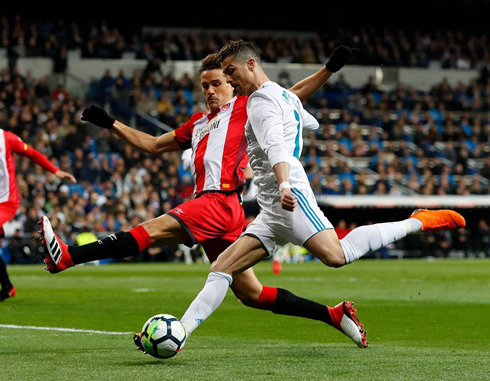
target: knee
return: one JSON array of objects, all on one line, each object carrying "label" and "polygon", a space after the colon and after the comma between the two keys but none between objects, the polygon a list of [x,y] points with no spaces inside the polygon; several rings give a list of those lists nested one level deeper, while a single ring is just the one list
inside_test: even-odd
[{"label": "knee", "polygon": [[213,261],[215,262],[212,262],[210,267],[210,271],[213,272],[220,271],[216,269],[218,268],[217,261]]},{"label": "knee", "polygon": [[225,272],[224,269],[224,267],[220,265],[221,264],[217,261],[219,260],[215,260],[211,265],[210,267],[210,271],[213,272]]},{"label": "knee", "polygon": [[318,257],[323,263],[329,267],[336,268],[343,267],[346,263],[345,257],[342,249],[339,247],[338,249],[334,250],[326,250],[322,253]]}]

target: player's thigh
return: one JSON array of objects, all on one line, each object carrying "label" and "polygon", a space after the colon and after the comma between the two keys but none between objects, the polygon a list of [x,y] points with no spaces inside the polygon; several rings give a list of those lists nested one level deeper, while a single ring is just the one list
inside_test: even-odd
[{"label": "player's thigh", "polygon": [[303,245],[308,251],[311,254],[322,261],[325,265],[332,267],[339,267],[345,265],[345,259],[341,245],[335,230],[331,229],[327,229],[321,231],[310,238]]},{"label": "player's thigh", "polygon": [[223,252],[218,256],[217,260],[212,263],[211,267],[211,271],[223,272],[235,276],[241,273],[267,257],[268,253],[259,239],[250,235],[243,235]]},{"label": "player's thigh", "polygon": [[257,301],[262,293],[262,285],[256,276],[252,267],[242,273],[234,277],[233,282],[231,288],[235,295],[244,305],[251,306],[255,306]]},{"label": "player's thigh", "polygon": [[189,241],[190,237],[188,233],[176,219],[169,215],[166,214],[144,222],[141,224],[151,237],[152,243],[165,244],[172,244],[185,243]]}]

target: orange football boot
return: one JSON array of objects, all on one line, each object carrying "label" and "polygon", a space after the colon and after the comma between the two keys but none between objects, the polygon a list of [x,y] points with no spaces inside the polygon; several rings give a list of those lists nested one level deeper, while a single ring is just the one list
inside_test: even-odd
[{"label": "orange football boot", "polygon": [[415,218],[419,220],[423,223],[422,231],[426,232],[429,231],[450,230],[459,229],[465,227],[466,223],[464,217],[458,213],[452,210],[443,209],[439,210],[418,209],[413,212],[409,218]]}]

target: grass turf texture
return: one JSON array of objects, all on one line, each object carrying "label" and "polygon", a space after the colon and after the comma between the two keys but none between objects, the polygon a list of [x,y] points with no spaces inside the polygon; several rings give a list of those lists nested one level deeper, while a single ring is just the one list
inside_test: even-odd
[{"label": "grass turf texture", "polygon": [[[159,360],[143,354],[134,347],[131,334],[115,336],[97,334],[0,328],[0,380],[125,380],[130,379],[205,380],[487,380],[490,373],[489,349],[490,281],[489,260],[362,260],[340,269],[330,269],[317,262],[284,265],[280,275],[273,275],[270,262],[259,263],[254,269],[263,284],[285,288],[297,294],[332,306],[343,300],[352,300],[368,332],[371,347],[362,350],[339,332],[323,323],[251,309],[241,305],[230,291],[220,308],[189,338],[183,351],[170,360]],[[16,296],[0,304],[0,324],[53,327],[125,332],[138,332],[149,317],[158,313],[168,313],[180,317],[204,284],[209,265],[155,264],[116,264],[101,266],[80,266],[56,275],[44,272],[41,266],[9,266],[9,272],[18,292]]]}]

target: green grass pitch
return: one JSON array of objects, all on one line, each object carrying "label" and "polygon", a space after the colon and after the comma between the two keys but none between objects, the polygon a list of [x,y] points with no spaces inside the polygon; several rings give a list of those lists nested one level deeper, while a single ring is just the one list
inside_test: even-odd
[{"label": "green grass pitch", "polygon": [[[272,274],[270,262],[263,262],[254,267],[263,284],[285,288],[297,294],[332,306],[343,300],[352,300],[367,331],[371,347],[361,349],[339,332],[323,323],[251,309],[241,305],[230,291],[220,308],[189,337],[183,352],[168,360],[159,360],[143,354],[134,347],[131,333],[139,331],[149,317],[158,313],[169,313],[180,318],[204,284],[210,266],[205,264],[188,265],[171,263],[90,265],[77,267],[56,275],[45,272],[41,266],[9,266],[9,272],[18,292],[16,296],[0,304],[0,380],[349,380],[481,380],[490,379],[490,261],[482,259],[464,260],[374,260],[366,259],[338,269],[327,268],[318,262],[284,265],[280,275]],[[9,328],[4,325],[68,328],[128,333],[118,335]]]}]

